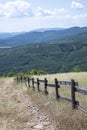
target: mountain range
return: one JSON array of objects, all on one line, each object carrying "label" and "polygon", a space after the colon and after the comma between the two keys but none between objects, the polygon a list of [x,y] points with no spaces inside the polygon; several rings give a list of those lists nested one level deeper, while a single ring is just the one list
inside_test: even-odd
[{"label": "mountain range", "polygon": [[[9,73],[10,72],[16,72],[14,73],[23,72],[28,72],[32,70],[32,69],[43,70],[49,73],[67,72],[76,71],[87,71],[87,27],[79,28],[81,27],[72,27],[72,28],[60,30],[49,30],[41,32],[37,31],[28,32],[24,32],[21,34],[17,34],[17,35],[6,38],[4,36],[4,39],[0,41],[0,75]],[[10,45],[10,49],[9,47]]]},{"label": "mountain range", "polygon": [[0,33],[0,40],[2,40],[13,37],[19,34],[20,34],[22,33],[15,32],[11,33],[5,32],[6,33],[2,32],[4,33]]},{"label": "mountain range", "polygon": [[58,42],[56,43],[61,43],[70,42],[74,40],[74,39],[78,39],[79,41],[79,38],[84,37],[87,39],[85,35],[87,34],[87,27],[81,27],[83,28],[77,27],[74,27],[66,29],[62,29],[58,30],[60,29],[48,30],[50,29],[42,31],[38,30],[39,31],[23,32],[22,34],[18,33],[17,35],[17,33],[13,33],[9,35],[9,34],[3,37],[5,38],[3,39],[2,40],[3,36],[2,34],[2,39],[0,34],[1,41],[0,39],[0,46],[11,46],[11,47],[23,45],[30,44],[39,43],[43,44],[41,43],[46,43],[48,42],[53,43],[53,41]]}]

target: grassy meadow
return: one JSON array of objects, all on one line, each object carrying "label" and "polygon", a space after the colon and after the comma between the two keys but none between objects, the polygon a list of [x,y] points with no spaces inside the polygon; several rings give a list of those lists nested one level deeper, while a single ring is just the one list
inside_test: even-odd
[{"label": "grassy meadow", "polygon": [[[45,111],[56,125],[58,129],[56,130],[87,130],[87,114],[80,112],[78,109],[74,110],[72,109],[72,105],[66,101],[62,99],[56,100],[55,91],[55,89],[50,87],[48,87],[48,95],[44,95],[43,93],[39,93],[35,91],[32,90],[32,87],[28,88],[29,87],[26,87],[25,83],[16,83],[16,81],[12,77],[10,78],[0,78],[0,130],[6,130],[13,129],[11,130],[23,129],[26,127],[26,123],[23,122],[22,119],[26,118],[29,113],[29,111],[26,107],[22,101],[23,99],[23,98],[19,96],[23,93],[23,95],[22,96],[27,94],[27,95],[32,101],[35,104],[43,111]],[[81,72],[77,73],[64,73],[45,75],[38,75],[32,76],[36,79],[37,78],[44,80],[42,79],[47,78],[48,82],[52,84],[54,84],[54,78],[56,78],[61,81],[69,81],[72,79],[74,79],[79,85],[78,87],[82,88],[87,89],[87,72]],[[76,100],[79,101],[80,105],[86,109],[87,111],[87,96],[85,95],[76,93]],[[60,86],[59,90],[59,94],[63,96],[65,96],[71,98],[71,91],[69,86]],[[43,84],[41,84],[40,87],[41,90],[44,90]],[[22,116],[21,113],[21,112],[23,112]],[[36,87],[35,85],[35,89],[36,91]],[[21,118],[21,122],[20,120]]]},{"label": "grassy meadow", "polygon": [[[45,109],[49,114],[54,121],[55,121],[57,125],[60,130],[87,130],[87,114],[80,112],[78,109],[74,110],[72,109],[72,105],[66,101],[62,99],[56,100],[55,92],[55,88],[49,87],[48,88],[47,87],[48,91],[49,94],[45,96],[43,94],[34,92],[33,93],[32,89],[28,89],[28,94],[31,95],[31,99],[41,107],[41,109],[45,108]],[[61,73],[57,74],[43,75],[33,76],[35,80],[37,78],[44,80],[42,79],[47,78],[48,82],[49,83],[54,84],[54,79],[56,78],[60,81],[71,81],[69,80],[74,79],[77,83],[78,81],[78,87],[80,88],[87,89],[87,72],[77,72],[79,73],[73,72],[75,73]],[[69,98],[71,98],[71,90],[69,86],[61,85],[59,89],[59,93],[61,96],[65,96]],[[87,96],[79,93],[76,93],[76,100],[79,101],[80,106],[84,107],[87,111]],[[44,90],[44,87],[43,82],[40,86],[40,89],[43,90]],[[35,86],[35,89],[37,89],[37,86]]]}]

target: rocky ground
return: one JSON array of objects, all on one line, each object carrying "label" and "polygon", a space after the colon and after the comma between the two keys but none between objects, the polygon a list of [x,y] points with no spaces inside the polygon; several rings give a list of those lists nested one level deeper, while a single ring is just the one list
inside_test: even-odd
[{"label": "rocky ground", "polygon": [[32,99],[28,97],[30,96],[26,93],[26,87],[20,86],[22,85],[15,84],[13,78],[1,78],[0,81],[0,130],[58,130],[55,126],[53,122],[44,110],[42,110],[30,100]]}]

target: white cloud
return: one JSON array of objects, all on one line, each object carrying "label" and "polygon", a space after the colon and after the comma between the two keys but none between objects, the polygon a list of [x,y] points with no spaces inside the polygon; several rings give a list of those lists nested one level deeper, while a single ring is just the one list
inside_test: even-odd
[{"label": "white cloud", "polygon": [[0,16],[14,17],[19,17],[28,16],[32,16],[33,14],[31,8],[31,4],[30,3],[23,0],[18,0],[11,2],[7,2],[3,4],[0,4]]},{"label": "white cloud", "polygon": [[59,9],[48,10],[50,9],[44,9],[40,7],[39,6],[35,12],[35,16],[56,16],[62,14],[63,14],[67,11],[63,8]]},{"label": "white cloud", "polygon": [[0,4],[0,16],[13,17],[20,17],[29,16],[27,17],[35,15],[33,16],[53,16],[62,15],[67,11],[63,8],[57,9],[48,10],[50,9],[43,9],[42,7],[38,7],[36,10],[32,11],[31,4],[28,2],[24,0],[17,0],[15,1],[7,2],[3,4]]},{"label": "white cloud", "polygon": [[79,9],[83,9],[84,7],[84,5],[78,2],[74,1],[72,1],[72,3],[71,7],[74,8]]}]

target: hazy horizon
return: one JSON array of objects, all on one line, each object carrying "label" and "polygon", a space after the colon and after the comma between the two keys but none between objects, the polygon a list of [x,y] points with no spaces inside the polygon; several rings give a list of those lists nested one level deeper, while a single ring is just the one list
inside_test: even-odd
[{"label": "hazy horizon", "polygon": [[[10,32],[0,32],[1,33],[18,33],[18,34],[22,33],[33,32],[33,31],[40,32],[47,31],[54,30],[58,30],[56,29],[61,30],[63,30],[72,28],[77,27],[82,28],[87,27],[87,26],[82,26],[84,27],[78,26],[71,26],[73,27],[61,28],[57,27],[51,28],[38,28],[34,29],[27,31],[29,30],[25,31],[21,31],[17,32],[18,31]],[[42,30],[43,31],[41,31],[41,30]]]}]

